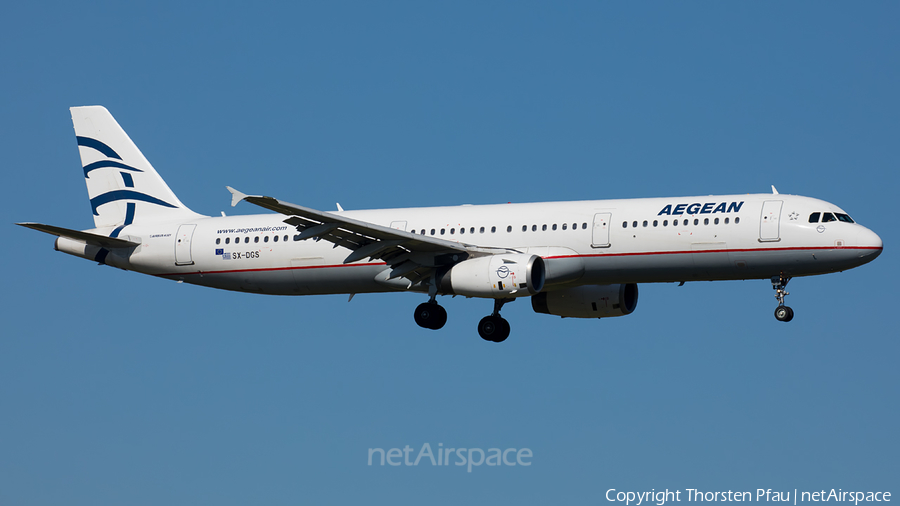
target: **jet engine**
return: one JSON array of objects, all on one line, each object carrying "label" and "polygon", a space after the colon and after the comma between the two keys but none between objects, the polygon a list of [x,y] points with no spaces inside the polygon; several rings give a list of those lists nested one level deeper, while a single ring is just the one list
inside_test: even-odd
[{"label": "jet engine", "polygon": [[442,276],[439,287],[442,293],[463,295],[470,297],[497,298],[512,298],[537,294],[543,289],[545,278],[545,268],[543,260],[540,256],[523,254],[499,254],[465,260],[453,266]]},{"label": "jet engine", "polygon": [[573,318],[598,318],[622,316],[632,313],[636,307],[638,299],[638,288],[636,284],[617,284],[615,285],[587,285],[555,291],[540,293],[532,297],[532,307],[535,312]]}]

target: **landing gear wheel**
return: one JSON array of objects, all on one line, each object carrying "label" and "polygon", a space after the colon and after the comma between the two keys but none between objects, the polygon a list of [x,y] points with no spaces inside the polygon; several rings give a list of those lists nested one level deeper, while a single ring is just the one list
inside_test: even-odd
[{"label": "landing gear wheel", "polygon": [[421,327],[433,330],[437,330],[441,328],[445,325],[447,318],[447,314],[445,309],[437,303],[429,302],[418,305],[415,311],[414,317],[417,324]]},{"label": "landing gear wheel", "polygon": [[510,330],[510,325],[505,319],[499,316],[490,315],[483,318],[478,325],[478,330],[479,334],[484,340],[494,342],[502,342],[509,336]]},{"label": "landing gear wheel", "polygon": [[776,308],[775,313],[775,318],[779,321],[783,322],[787,322],[791,321],[794,315],[793,311],[790,307],[781,305]]},{"label": "landing gear wheel", "polygon": [[500,319],[502,323],[503,327],[501,334],[497,338],[493,341],[498,343],[505,341],[508,337],[511,331],[510,325],[508,321],[501,317]]}]

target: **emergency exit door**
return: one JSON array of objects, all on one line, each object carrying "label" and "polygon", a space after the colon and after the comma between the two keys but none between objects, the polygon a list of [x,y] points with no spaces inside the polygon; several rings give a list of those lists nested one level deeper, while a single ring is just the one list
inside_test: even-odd
[{"label": "emergency exit door", "polygon": [[175,265],[190,265],[194,263],[192,259],[191,248],[191,244],[192,236],[196,227],[195,223],[187,225],[181,225],[178,230],[176,235],[175,252]]},{"label": "emergency exit door", "polygon": [[780,240],[780,217],[783,204],[781,200],[770,200],[764,202],[760,220],[760,231],[759,240],[762,242],[772,242]]},{"label": "emergency exit door", "polygon": [[609,238],[609,234],[611,217],[611,213],[598,213],[594,215],[592,234],[592,247],[597,248],[604,248],[610,246]]}]

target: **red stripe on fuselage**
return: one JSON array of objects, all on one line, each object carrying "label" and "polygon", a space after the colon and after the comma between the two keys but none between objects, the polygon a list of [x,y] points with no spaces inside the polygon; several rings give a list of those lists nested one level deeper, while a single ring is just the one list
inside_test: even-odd
[{"label": "red stripe on fuselage", "polygon": [[[662,251],[646,252],[611,253],[566,255],[543,257],[545,259],[581,258],[631,256],[662,255],[708,253],[764,252],[771,251],[798,251],[831,250],[883,250],[883,248],[860,246],[847,246],[843,247],[803,247],[769,248],[725,249],[703,250]],[[210,271],[203,271],[176,273],[156,274],[161,277],[174,276],[239,273],[244,272],[260,272],[332,268],[371,266],[386,265],[385,261],[378,263],[354,264],[343,264],[283,267]]]},{"label": "red stripe on fuselage", "polygon": [[386,265],[385,261],[378,263],[352,264],[317,265],[305,266],[276,267],[272,268],[245,269],[210,271],[202,271],[178,273],[157,274],[156,276],[174,276],[193,275],[204,274],[202,275],[213,274],[238,273],[245,272],[257,272],[280,271],[290,270],[313,269],[329,268],[352,267],[371,266]]},{"label": "red stripe on fuselage", "polygon": [[800,251],[823,250],[883,250],[883,248],[860,246],[847,246],[843,247],[797,247],[773,248],[722,249],[700,250],[665,251],[643,252],[609,253],[565,255],[545,257],[545,259],[572,258],[607,257],[610,256],[632,256],[686,254],[705,253],[759,252],[776,251]]}]

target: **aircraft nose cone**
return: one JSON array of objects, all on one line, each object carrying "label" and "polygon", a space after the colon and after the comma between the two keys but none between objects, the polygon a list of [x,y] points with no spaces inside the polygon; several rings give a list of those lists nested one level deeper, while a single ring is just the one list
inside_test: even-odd
[{"label": "aircraft nose cone", "polygon": [[857,236],[856,246],[863,248],[867,248],[862,252],[863,256],[868,257],[866,261],[870,261],[880,255],[883,249],[883,243],[881,238],[874,232],[866,228],[862,227]]}]

